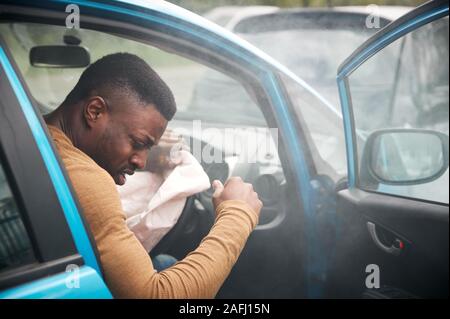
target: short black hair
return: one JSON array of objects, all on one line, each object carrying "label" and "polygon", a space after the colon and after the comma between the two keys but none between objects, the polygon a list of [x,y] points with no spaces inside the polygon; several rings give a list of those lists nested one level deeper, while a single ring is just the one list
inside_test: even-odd
[{"label": "short black hair", "polygon": [[153,104],[156,108],[167,121],[171,120],[176,112],[176,105],[174,97],[169,87],[151,67],[142,59],[134,54],[124,53],[117,53],[104,56],[84,70],[78,82],[66,98],[63,104],[74,104],[90,96],[94,90],[100,91],[105,88],[116,91],[120,90],[127,94],[131,93],[138,98],[139,101],[149,104]]}]

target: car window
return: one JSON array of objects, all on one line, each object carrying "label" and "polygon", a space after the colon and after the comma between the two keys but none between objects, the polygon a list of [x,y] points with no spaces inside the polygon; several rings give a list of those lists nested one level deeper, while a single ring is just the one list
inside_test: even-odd
[{"label": "car window", "polygon": [[[312,151],[318,174],[330,175],[336,181],[347,175],[346,149],[338,90],[336,83],[336,72],[340,64],[354,50],[378,30],[374,28],[365,27],[366,15],[343,12],[324,11],[314,12],[280,12],[276,14],[256,16],[244,19],[237,24],[234,29],[236,33],[280,62],[318,92],[329,104],[323,102],[297,82],[283,75],[281,77],[285,84],[303,129],[307,130],[310,135],[312,144],[310,148],[316,148],[318,152]],[[387,25],[389,21],[385,19],[380,19],[380,27]],[[383,72],[371,74],[382,77]]]},{"label": "car window", "polygon": [[3,163],[0,162],[0,274],[5,271],[9,270],[34,262],[35,258],[29,238],[17,206],[16,200],[12,194],[10,186],[6,178],[4,170]]},{"label": "car window", "polygon": [[[449,125],[449,79],[448,66],[449,45],[448,16],[423,26],[392,43],[363,64],[349,76],[350,91],[356,130],[359,135],[368,137],[376,131],[391,129],[411,129],[431,131],[439,134],[424,136],[420,134],[412,135],[407,142],[405,136],[383,136],[383,144],[390,146],[383,151],[395,152],[400,160],[396,162],[397,170],[390,170],[391,177],[397,179],[414,176],[426,176],[427,172],[439,171],[439,165],[447,166],[440,178],[414,183],[370,183],[362,175],[359,180],[361,188],[397,195],[445,203],[449,203],[448,164],[441,155],[429,156],[424,163],[419,163],[418,158],[427,154],[439,154],[440,143],[439,136],[448,143]],[[357,149],[359,167],[367,166],[367,158],[364,158],[366,142],[360,140]],[[382,174],[386,174],[388,168],[384,165]]]},{"label": "car window", "polygon": [[[177,117],[184,118],[194,118],[202,120],[236,123],[249,122],[264,124],[263,116],[259,109],[251,99],[241,84],[235,80],[212,69],[182,57],[143,43],[101,32],[82,29],[74,31],[63,27],[29,23],[13,23],[9,24],[0,24],[0,29],[10,50],[13,52],[14,58],[34,98],[39,104],[42,113],[47,113],[59,106],[78,80],[84,68],[65,68],[35,67],[30,64],[30,51],[34,46],[53,45],[64,45],[66,36],[76,37],[80,41],[80,46],[85,47],[89,52],[92,62],[108,54],[120,52],[126,48],[126,52],[135,54],[147,61],[168,84],[175,95],[178,109]],[[227,104],[226,109],[220,106]]]},{"label": "car window", "polygon": [[[288,12],[247,18],[235,26],[235,32],[248,41],[283,64],[313,87],[331,103],[340,112],[339,96],[336,84],[336,71],[342,61],[367,39],[378,30],[374,28],[369,28],[365,26],[366,15],[343,12],[326,11],[318,12]],[[380,19],[380,27],[384,26],[389,22],[384,19]]]},{"label": "car window", "polygon": [[[281,198],[284,194],[280,189],[281,185],[285,186],[285,179],[278,153],[278,129],[269,128],[256,98],[248,92],[242,83],[226,74],[187,58],[161,49],[155,46],[110,34],[86,29],[70,30],[60,26],[26,23],[0,24],[0,30],[5,36],[5,40],[33,97],[38,104],[42,113],[47,113],[58,107],[70,90],[74,87],[84,68],[60,68],[38,67],[30,65],[30,52],[33,47],[40,45],[65,45],[66,36],[75,37],[90,53],[91,63],[108,54],[125,51],[139,56],[155,69],[172,90],[179,110],[168,126],[183,135],[191,148],[191,152],[200,161],[210,178],[224,181],[230,176],[241,176],[244,180],[253,184],[266,202],[266,214],[259,220],[263,223],[273,220],[280,210]],[[205,198],[205,206],[211,205],[211,198]],[[204,193],[207,197],[211,195],[210,190]]]}]

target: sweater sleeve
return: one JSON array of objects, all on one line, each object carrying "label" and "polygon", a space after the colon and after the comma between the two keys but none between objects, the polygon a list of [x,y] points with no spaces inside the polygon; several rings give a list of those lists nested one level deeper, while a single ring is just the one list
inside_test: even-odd
[{"label": "sweater sleeve", "polygon": [[202,241],[197,249],[168,269],[158,273],[154,269],[149,255],[135,236],[127,227],[119,196],[112,178],[104,171],[96,167],[79,167],[75,165],[67,170],[83,210],[84,215],[90,227],[96,242],[104,272],[106,282],[114,296],[120,298],[213,298],[216,294],[231,270],[243,248],[249,235],[257,224],[257,216],[248,204],[242,201],[226,201],[217,206],[215,223],[209,233]]}]

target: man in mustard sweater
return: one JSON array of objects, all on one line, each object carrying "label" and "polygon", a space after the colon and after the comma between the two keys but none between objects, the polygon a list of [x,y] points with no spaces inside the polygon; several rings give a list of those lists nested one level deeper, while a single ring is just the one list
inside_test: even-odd
[{"label": "man in mustard sweater", "polygon": [[156,145],[176,111],[175,100],[169,88],[145,61],[131,54],[117,53],[101,58],[84,71],[75,87],[57,109],[45,117],[50,133],[65,166],[97,245],[106,282],[115,297],[124,298],[213,298],[230,272],[246,242],[248,237],[256,225],[262,204],[251,185],[243,182],[240,178],[230,178],[224,186],[219,182],[214,182],[215,191],[213,200],[216,211],[216,220],[210,232],[203,240],[197,249],[171,267],[159,273],[154,270],[150,257],[133,233],[127,228],[118,193],[115,184],[121,185],[126,182],[126,175],[145,167],[149,149]]}]

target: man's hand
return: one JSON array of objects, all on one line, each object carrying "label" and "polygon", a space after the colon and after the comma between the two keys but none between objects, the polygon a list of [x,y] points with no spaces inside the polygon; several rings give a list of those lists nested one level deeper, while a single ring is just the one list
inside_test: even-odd
[{"label": "man's hand", "polygon": [[181,163],[181,158],[179,155],[179,151],[184,150],[189,150],[188,146],[184,143],[183,138],[179,135],[175,134],[171,129],[167,129],[162,136],[157,146],[152,147],[149,153],[147,163],[144,169],[154,173],[162,175],[166,172],[174,168]]},{"label": "man's hand", "polygon": [[253,189],[252,184],[246,183],[239,177],[232,177],[225,183],[224,187],[221,182],[217,180],[213,181],[212,185],[215,190],[213,196],[213,204],[216,209],[220,203],[227,200],[241,200],[246,202],[255,212],[259,216],[261,209],[263,205],[259,198],[257,193]]}]

